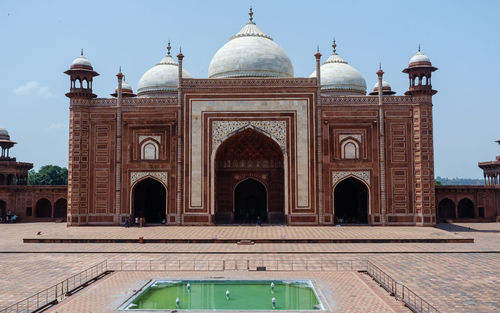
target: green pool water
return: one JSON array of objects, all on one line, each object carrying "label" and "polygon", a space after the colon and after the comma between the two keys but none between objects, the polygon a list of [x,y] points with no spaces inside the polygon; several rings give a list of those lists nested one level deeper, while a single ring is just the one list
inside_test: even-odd
[{"label": "green pool water", "polygon": [[[127,310],[231,310],[321,310],[322,306],[310,281],[222,281],[214,280],[166,281],[158,280],[152,282],[149,286],[127,305]],[[227,289],[230,293],[229,300],[225,298]],[[275,306],[273,309],[272,298],[275,298]],[[179,306],[175,305],[177,297],[179,301]],[[275,284],[272,292],[271,283]],[[189,291],[186,285],[190,284]]]}]

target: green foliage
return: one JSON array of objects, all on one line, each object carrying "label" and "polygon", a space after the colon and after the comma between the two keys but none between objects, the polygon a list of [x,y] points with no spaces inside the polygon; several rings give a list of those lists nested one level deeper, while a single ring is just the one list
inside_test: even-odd
[{"label": "green foliage", "polygon": [[442,185],[441,181],[440,181],[436,179],[434,181],[434,185],[437,186],[441,186]]},{"label": "green foliage", "polygon": [[68,172],[67,168],[63,168],[55,165],[46,165],[41,167],[37,173],[35,170],[30,170],[28,174],[28,185],[67,185],[68,176]]},{"label": "green foliage", "polygon": [[438,181],[443,185],[481,185],[485,184],[483,179],[463,178],[447,178],[438,176],[436,179]]}]

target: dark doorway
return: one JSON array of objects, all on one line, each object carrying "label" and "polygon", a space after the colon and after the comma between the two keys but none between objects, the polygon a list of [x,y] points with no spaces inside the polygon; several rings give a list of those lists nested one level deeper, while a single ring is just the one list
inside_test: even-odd
[{"label": "dark doorway", "polygon": [[255,179],[246,179],[237,185],[234,192],[235,206],[234,213],[235,223],[256,223],[259,217],[261,218],[263,222],[267,221],[267,192],[265,186]]},{"label": "dark doorway", "polygon": [[6,215],[7,211],[6,206],[7,208],[6,202],[2,200],[0,200],[0,220],[4,216]]},{"label": "dark doorway", "polygon": [[469,199],[468,198],[464,198],[458,202],[458,217],[461,218],[474,218],[474,206],[473,202]]},{"label": "dark doorway", "polygon": [[166,215],[166,188],[158,181],[151,178],[147,178],[136,184],[133,192],[134,198],[134,204],[133,208],[134,216],[139,218],[144,217],[146,223],[165,223]]},{"label": "dark doorway", "polygon": [[54,216],[55,218],[59,218],[66,219],[67,215],[67,203],[66,199],[62,198],[61,198],[57,200],[54,205]]},{"label": "dark doorway", "polygon": [[336,223],[343,224],[368,224],[368,191],[365,185],[360,181],[354,178],[347,178],[337,185],[334,192],[334,211]]},{"label": "dark doorway", "polygon": [[441,200],[438,205],[438,220],[454,219],[456,215],[455,214],[455,204],[451,199],[447,198]]},{"label": "dark doorway", "polygon": [[36,217],[39,218],[50,218],[52,215],[52,206],[49,200],[45,198],[41,198],[43,199],[38,200],[36,204]]}]

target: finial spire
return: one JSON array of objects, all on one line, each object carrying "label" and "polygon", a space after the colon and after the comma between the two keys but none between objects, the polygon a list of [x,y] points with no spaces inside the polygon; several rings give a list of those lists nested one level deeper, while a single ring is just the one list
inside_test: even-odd
[{"label": "finial spire", "polygon": [[421,52],[421,48],[419,43],[418,46],[418,52]]},{"label": "finial spire", "polygon": [[81,56],[83,56],[83,48],[81,48]]},{"label": "finial spire", "polygon": [[170,50],[171,52],[171,44],[169,39],[167,47],[168,53],[169,56],[171,54]]},{"label": "finial spire", "polygon": [[317,45],[317,52],[319,52],[319,45]]},{"label": "finial spire", "polygon": [[336,45],[337,47],[336,42],[335,38],[334,37],[332,46],[333,50],[333,54],[337,54],[336,51]]},{"label": "finial spire", "polygon": [[379,70],[381,70],[381,62],[379,62]]},{"label": "finial spire", "polygon": [[179,53],[182,53],[182,47],[180,45],[179,49]]},{"label": "finial spire", "polygon": [[121,65],[119,67],[119,73],[121,73],[122,72]]},{"label": "finial spire", "polygon": [[250,17],[249,20],[252,24],[253,22],[253,13],[254,15],[253,11],[252,6],[250,6],[249,13],[248,13]]}]

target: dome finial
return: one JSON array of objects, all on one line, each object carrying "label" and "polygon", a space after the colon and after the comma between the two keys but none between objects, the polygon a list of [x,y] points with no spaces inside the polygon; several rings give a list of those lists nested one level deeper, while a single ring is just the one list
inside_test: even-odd
[{"label": "dome finial", "polygon": [[421,47],[419,43],[418,46],[418,52],[421,52]]},{"label": "dome finial", "polygon": [[119,67],[119,73],[121,73],[122,72],[121,65]]},{"label": "dome finial", "polygon": [[254,15],[253,11],[252,6],[250,6],[249,13],[248,13],[250,17],[249,16],[249,20],[251,23],[255,23],[253,21],[253,13]]},{"label": "dome finial", "polygon": [[81,56],[83,56],[83,48],[81,48]]},{"label": "dome finial", "polygon": [[381,62],[379,62],[379,70],[383,69],[381,67]]},{"label": "dome finial", "polygon": [[337,47],[336,42],[335,38],[334,37],[332,46],[333,50],[333,54],[337,54],[336,51],[336,45]]},{"label": "dome finial", "polygon": [[171,54],[170,50],[171,52],[171,44],[169,39],[167,47],[168,53],[169,56]]}]

